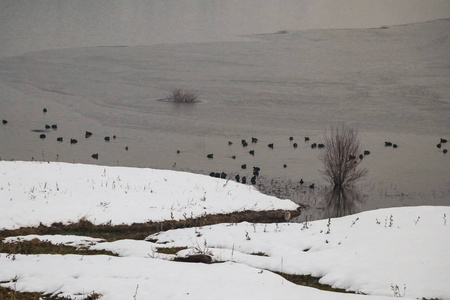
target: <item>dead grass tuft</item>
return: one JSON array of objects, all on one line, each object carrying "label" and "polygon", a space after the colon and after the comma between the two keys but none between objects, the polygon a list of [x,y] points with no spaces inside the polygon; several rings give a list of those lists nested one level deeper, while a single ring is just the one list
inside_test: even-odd
[{"label": "dead grass tuft", "polygon": [[[12,289],[0,286],[0,300],[68,300],[73,298],[68,297],[52,296],[52,295],[34,292],[18,292]],[[89,295],[84,299],[95,300],[101,299],[101,295],[96,293],[93,293]]]},{"label": "dead grass tuft", "polygon": [[[284,222],[285,210],[274,210],[272,211],[264,211],[260,212],[252,211],[247,211],[225,214],[208,215],[198,218],[189,218],[177,221],[171,220],[160,222],[134,223],[130,225],[95,225],[89,221],[83,219],[76,223],[67,224],[55,223],[50,226],[41,225],[31,228],[29,227],[12,230],[6,230],[0,231],[0,239],[11,236],[28,235],[32,234],[43,235],[51,234],[52,235],[58,234],[65,235],[81,235],[105,239],[107,241],[113,241],[121,239],[129,239],[142,240],[153,233],[173,229],[210,225],[222,223],[237,223],[245,221],[253,223],[279,223]],[[300,215],[299,211],[294,210],[290,211],[292,218]]]},{"label": "dead grass tuft", "polygon": [[187,249],[187,247],[173,247],[167,248],[161,247],[163,248],[157,248],[156,251],[158,253],[166,254],[170,254],[174,255],[180,251],[183,250]]},{"label": "dead grass tuft", "polygon": [[307,286],[327,291],[343,293],[355,293],[353,292],[344,290],[344,289],[335,288],[331,286],[319,283],[320,277],[314,277],[310,275],[296,275],[278,272],[273,272],[281,276],[287,280],[293,283],[298,285]]},{"label": "dead grass tuft", "polygon": [[0,253],[7,253],[12,255],[19,254],[29,255],[36,254],[56,254],[65,255],[69,254],[88,255],[104,255],[119,256],[112,252],[104,250],[91,250],[69,246],[61,244],[56,245],[45,241],[41,241],[37,239],[34,239],[30,241],[26,241],[6,243],[0,241]]},{"label": "dead grass tuft", "polygon": [[197,101],[198,99],[198,94],[195,92],[179,88],[173,88],[170,93],[166,98],[165,101],[179,103],[193,103]]}]

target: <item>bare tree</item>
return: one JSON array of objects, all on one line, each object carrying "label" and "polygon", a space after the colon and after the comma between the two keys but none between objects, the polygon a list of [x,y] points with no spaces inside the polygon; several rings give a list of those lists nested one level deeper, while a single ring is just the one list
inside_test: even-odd
[{"label": "bare tree", "polygon": [[357,130],[349,127],[344,124],[341,124],[336,127],[331,127],[331,132],[330,136],[324,135],[325,144],[325,148],[320,157],[320,159],[324,165],[324,171],[322,171],[323,177],[336,187],[334,188],[352,186],[356,181],[367,174],[367,170],[364,168],[359,168],[361,161],[359,157],[360,149],[360,139],[359,141]]}]

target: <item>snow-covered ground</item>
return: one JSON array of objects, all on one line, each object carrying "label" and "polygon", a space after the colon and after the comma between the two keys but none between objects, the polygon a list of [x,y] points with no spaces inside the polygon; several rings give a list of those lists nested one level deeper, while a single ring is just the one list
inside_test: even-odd
[{"label": "snow-covered ground", "polygon": [[[103,299],[275,299],[386,299],[394,297],[450,299],[448,284],[450,280],[450,230],[446,220],[450,217],[450,206],[423,206],[374,210],[340,218],[303,223],[257,224],[246,223],[224,224],[166,231],[151,235],[146,241],[124,240],[109,242],[88,237],[66,236],[27,236],[6,238],[4,242],[38,239],[60,244],[110,250],[120,257],[68,255],[16,255],[0,254],[0,283],[19,291],[56,293],[80,299],[93,292],[101,294]],[[179,219],[185,214],[197,216],[207,213],[226,212],[247,209],[295,209],[296,205],[292,202],[262,195],[250,187],[204,176],[170,171],[47,163],[0,162],[0,228],[14,228],[42,223],[77,221],[81,216],[100,224],[112,220],[112,224],[171,219],[171,212]],[[271,271],[279,271],[292,274],[309,274],[321,278],[321,283],[370,295],[347,294],[328,292],[292,284]],[[182,256],[200,251],[211,254],[214,261],[223,261],[210,265],[169,261],[175,256],[158,253],[158,247],[188,247],[176,254]]]},{"label": "snow-covered ground", "polygon": [[55,222],[70,223],[84,219],[96,224],[109,224],[113,225],[139,223],[150,221],[179,220],[210,214],[229,213],[250,210],[254,211],[277,210],[295,210],[299,206],[289,200],[282,200],[259,193],[253,186],[191,173],[141,168],[113,167],[63,163],[17,162],[0,161],[0,229],[12,229],[20,227],[34,227],[40,224],[49,225]]}]

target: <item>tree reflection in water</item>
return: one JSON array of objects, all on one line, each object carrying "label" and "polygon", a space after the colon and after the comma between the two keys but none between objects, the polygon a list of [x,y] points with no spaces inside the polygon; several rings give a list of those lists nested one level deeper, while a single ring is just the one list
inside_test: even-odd
[{"label": "tree reflection in water", "polygon": [[265,194],[277,197],[281,199],[290,199],[299,205],[301,214],[297,217],[292,219],[291,222],[302,222],[314,220],[325,219],[332,217],[339,217],[360,212],[362,208],[363,199],[356,187],[329,187],[322,185],[317,185],[314,189],[307,187],[310,185],[298,181],[294,181],[290,179],[282,178],[275,178],[259,177],[256,186],[259,191]]},{"label": "tree reflection in water", "polygon": [[358,205],[356,204],[362,203],[362,199],[360,193],[356,189],[352,188],[347,188],[336,186],[326,191],[323,198],[325,202],[325,214],[327,218],[340,217],[352,214],[359,212]]}]

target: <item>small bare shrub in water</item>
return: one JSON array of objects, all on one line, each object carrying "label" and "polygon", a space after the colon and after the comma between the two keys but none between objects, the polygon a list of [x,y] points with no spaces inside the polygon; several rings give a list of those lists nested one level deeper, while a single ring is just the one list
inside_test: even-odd
[{"label": "small bare shrub in water", "polygon": [[192,103],[197,101],[198,99],[198,94],[192,91],[187,90],[179,88],[173,88],[170,93],[166,98],[165,101],[173,102],[178,103]]}]

